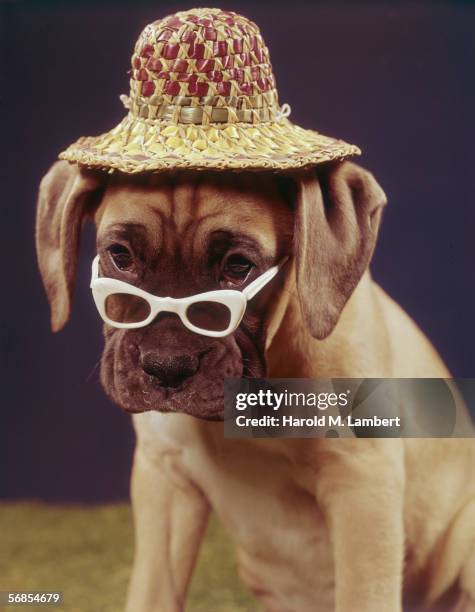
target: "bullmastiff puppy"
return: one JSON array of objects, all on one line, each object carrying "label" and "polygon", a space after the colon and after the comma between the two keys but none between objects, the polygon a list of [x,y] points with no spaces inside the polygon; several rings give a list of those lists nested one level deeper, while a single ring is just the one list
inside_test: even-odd
[{"label": "bullmastiff puppy", "polygon": [[40,269],[52,309],[52,330],[60,330],[68,319],[77,265],[80,233],[85,218],[93,219],[97,227],[98,275],[127,282],[153,295],[179,298],[221,288],[242,289],[272,266],[288,258],[277,274],[250,303],[236,332],[220,339],[198,334],[185,327],[175,314],[161,313],[147,327],[120,330],[105,324],[101,379],[109,398],[132,415],[137,437],[132,477],[132,499],[136,533],[136,551],[127,604],[127,612],[178,612],[184,610],[186,594],[210,512],[214,511],[237,546],[241,577],[267,610],[283,612],[400,612],[405,610],[475,611],[475,447],[472,439],[225,439],[223,433],[223,379],[227,377],[449,377],[448,371],[432,345],[405,312],[371,278],[368,267],[375,245],[386,195],[371,174],[351,162],[333,162],[286,174],[239,172],[174,171],[133,176],[89,171],[63,161],[55,163],[41,183],[37,219],[37,244]]}]

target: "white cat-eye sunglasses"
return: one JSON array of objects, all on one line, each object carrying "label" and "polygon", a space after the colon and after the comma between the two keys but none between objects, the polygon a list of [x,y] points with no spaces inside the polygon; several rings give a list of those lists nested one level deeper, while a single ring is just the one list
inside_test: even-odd
[{"label": "white cat-eye sunglasses", "polygon": [[115,328],[132,329],[149,325],[160,312],[169,312],[177,314],[185,326],[193,332],[212,337],[223,337],[232,333],[239,325],[245,313],[247,302],[251,299],[273,279],[287,260],[287,257],[258,277],[241,291],[225,289],[207,292],[183,298],[159,297],[123,281],[99,276],[99,254],[93,259],[92,268],[91,289],[95,303],[100,315],[105,323]]}]

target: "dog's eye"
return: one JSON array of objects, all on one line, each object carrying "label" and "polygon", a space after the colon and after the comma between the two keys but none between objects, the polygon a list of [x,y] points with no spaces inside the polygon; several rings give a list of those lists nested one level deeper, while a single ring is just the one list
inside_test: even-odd
[{"label": "dog's eye", "polygon": [[222,270],[221,281],[225,281],[227,284],[238,285],[242,283],[248,276],[253,266],[253,264],[243,256],[239,254],[233,254],[228,257]]},{"label": "dog's eye", "polygon": [[117,269],[124,271],[132,271],[134,267],[134,263],[133,258],[131,254],[127,248],[119,244],[111,245],[108,250],[112,260]]}]

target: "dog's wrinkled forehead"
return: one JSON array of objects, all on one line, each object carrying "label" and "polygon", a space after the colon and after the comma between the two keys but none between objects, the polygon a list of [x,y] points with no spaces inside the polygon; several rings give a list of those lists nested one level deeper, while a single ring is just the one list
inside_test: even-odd
[{"label": "dog's wrinkled forehead", "polygon": [[111,178],[96,215],[99,241],[107,236],[122,238],[135,245],[165,254],[177,261],[192,261],[200,258],[209,246],[211,235],[216,240],[227,240],[230,246],[244,246],[265,260],[273,261],[277,255],[282,238],[291,231],[291,209],[275,177],[266,173],[231,173],[179,172],[130,178],[119,175]]}]

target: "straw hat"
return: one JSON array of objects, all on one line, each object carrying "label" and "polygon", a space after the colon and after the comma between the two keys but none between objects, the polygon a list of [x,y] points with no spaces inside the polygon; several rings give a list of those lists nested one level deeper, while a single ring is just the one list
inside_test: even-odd
[{"label": "straw hat", "polygon": [[132,173],[178,168],[253,169],[292,169],[359,154],[358,147],[295,125],[287,119],[291,109],[288,104],[280,106],[268,51],[257,26],[246,18],[235,13],[218,9],[193,9],[171,15],[147,25],[139,37],[133,54],[129,96],[120,96],[129,113],[113,130],[98,136],[81,138],[61,154],[60,158],[85,166]]}]

